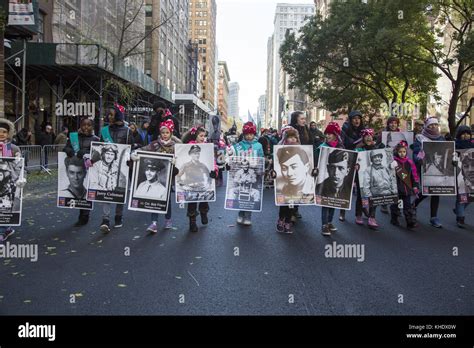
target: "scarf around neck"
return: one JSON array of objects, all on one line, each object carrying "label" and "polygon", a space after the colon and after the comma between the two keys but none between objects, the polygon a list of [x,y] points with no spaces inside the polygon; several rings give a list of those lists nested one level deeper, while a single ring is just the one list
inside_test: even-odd
[{"label": "scarf around neck", "polygon": [[439,127],[438,130],[432,129],[428,129],[430,128],[425,127],[422,132],[422,135],[432,140],[438,139],[440,136]]}]

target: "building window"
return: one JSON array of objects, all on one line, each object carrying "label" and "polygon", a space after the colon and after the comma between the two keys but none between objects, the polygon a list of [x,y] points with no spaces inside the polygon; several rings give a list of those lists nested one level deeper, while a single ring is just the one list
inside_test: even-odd
[{"label": "building window", "polygon": [[152,17],[152,6],[153,5],[149,4],[145,6],[145,11],[146,17]]},{"label": "building window", "polygon": [[38,15],[38,27],[37,42],[44,42],[44,14],[40,11]]}]

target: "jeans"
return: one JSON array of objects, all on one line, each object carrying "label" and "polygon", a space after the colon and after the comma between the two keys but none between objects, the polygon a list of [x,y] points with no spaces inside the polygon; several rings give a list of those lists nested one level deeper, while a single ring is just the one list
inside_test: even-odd
[{"label": "jeans", "polygon": [[103,203],[103,219],[111,220],[110,219],[110,215],[112,207],[112,205],[115,205],[115,216],[120,216],[120,218],[123,214],[124,204],[117,204]]},{"label": "jeans", "polygon": [[465,216],[464,213],[465,208],[470,204],[468,203],[461,203],[457,198],[456,202],[455,211],[457,217],[460,218],[464,217]]},{"label": "jeans", "polygon": [[252,212],[248,211],[239,211],[238,216],[244,219],[251,220],[251,218]]},{"label": "jeans", "polygon": [[[172,212],[171,195],[170,196],[168,203],[168,210],[166,214],[165,215],[165,219],[169,220],[170,218],[171,220]],[[157,222],[160,214],[156,213],[151,213],[151,221],[153,222]]]},{"label": "jeans", "polygon": [[[437,214],[440,200],[440,196],[430,196],[431,197],[430,204],[430,212],[431,218],[437,217]],[[428,196],[422,196],[415,200],[415,209],[425,198],[430,197]]]},{"label": "jeans", "polygon": [[332,223],[335,211],[335,208],[322,207],[322,211],[321,209],[322,215],[322,224],[323,226],[329,223]]}]

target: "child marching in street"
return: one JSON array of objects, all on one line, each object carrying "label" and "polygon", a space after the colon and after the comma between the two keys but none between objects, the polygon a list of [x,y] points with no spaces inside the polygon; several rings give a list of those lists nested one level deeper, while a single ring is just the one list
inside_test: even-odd
[{"label": "child marching in street", "polygon": [[[187,215],[189,218],[189,226],[190,232],[198,232],[198,227],[196,221],[199,214],[201,217],[201,223],[206,226],[208,223],[209,202],[201,202],[199,203],[187,203]],[[192,127],[189,131],[184,134],[182,139],[183,143],[188,144],[201,144],[206,143],[206,130],[201,127]],[[209,177],[212,179],[216,179],[218,174],[218,167],[214,158],[214,170],[209,173]],[[190,153],[195,152],[199,152],[201,151],[200,147],[196,146],[191,148]],[[177,175],[178,179],[182,171],[183,172],[190,172],[183,169]],[[190,162],[186,165],[193,166],[195,165],[191,162]],[[200,170],[197,174],[202,176],[202,172]],[[207,168],[203,168],[203,171],[207,171]],[[198,171],[198,168],[194,168],[195,171]],[[199,210],[199,213],[196,211]]]},{"label": "child marching in street", "polygon": [[[6,119],[0,118],[0,144],[1,146],[0,157],[16,157],[20,162],[21,156],[21,152],[19,148],[11,142],[15,133],[14,123]],[[5,190],[7,187],[11,194],[16,188],[20,189],[24,187],[26,183],[26,178],[16,178],[15,184],[8,187],[7,180],[11,182],[11,171],[6,162],[5,164],[6,168],[2,168],[2,173],[0,182]],[[0,226],[0,243],[2,243],[15,233],[15,230],[9,226]],[[17,162],[16,160],[14,166]]]},{"label": "child marching in street", "polygon": [[[415,163],[411,159],[407,157],[408,143],[402,140],[394,149],[394,158],[398,165],[396,169],[397,183],[399,199],[399,202],[402,201],[403,207],[403,213],[405,217],[407,228],[412,229],[417,227],[416,218],[416,208],[412,199],[412,197],[416,197],[419,192],[419,178]],[[396,226],[400,226],[399,220],[398,220],[401,215],[398,201],[397,204],[390,205],[391,219],[390,223]]]},{"label": "child marching in street", "polygon": [[[341,139],[341,129],[338,123],[334,122],[329,122],[324,132],[326,137],[326,141],[319,146],[316,151],[315,156],[315,168],[318,168],[319,155],[321,147],[329,147],[334,148],[345,149]],[[322,221],[322,225],[321,234],[324,236],[331,236],[332,233],[337,232],[337,228],[332,224],[335,211],[335,208],[325,207],[321,207],[321,211],[322,215],[321,219]],[[318,169],[316,169],[314,175],[318,176]]]},{"label": "child marching in street", "polygon": [[[85,118],[81,120],[79,132],[74,132],[69,134],[69,138],[66,145],[63,150],[66,153],[67,157],[71,159],[75,157],[79,160],[77,163],[78,164],[82,161],[85,168],[90,167],[90,160],[89,156],[92,142],[99,142],[100,138],[94,134],[93,121],[90,119]],[[84,209],[79,209],[79,216],[78,220],[75,224],[76,227],[82,226],[87,224],[89,220],[90,210]]]},{"label": "child marching in street", "polygon": [[[376,144],[374,137],[375,133],[373,129],[369,128],[365,128],[360,133],[361,137],[361,141],[356,145],[356,151],[360,152],[373,150],[382,148],[386,147],[382,144]],[[358,171],[357,170],[355,179],[357,195],[356,204],[356,218],[355,222],[359,225],[363,225],[364,223],[362,216],[363,214],[363,210],[361,190]],[[379,226],[375,218],[376,211],[376,207],[374,206],[368,208],[368,227],[376,230]],[[374,184],[372,180],[385,179],[384,174],[387,175],[387,168],[382,167],[379,169],[381,176],[375,175],[370,178],[371,182],[368,183],[369,185]]]},{"label": "child marching in street", "polygon": [[[469,149],[474,148],[474,144],[472,141],[472,132],[470,127],[462,125],[458,128],[456,133],[455,148],[456,150]],[[464,178],[464,182],[462,184],[465,186],[469,186],[471,187],[466,187],[466,191],[469,191],[473,185],[468,175],[468,172],[470,164],[470,156],[464,156],[461,161],[457,160],[455,161],[453,160],[457,168],[457,173],[462,173]],[[469,204],[469,202],[462,203],[458,194],[456,198],[456,203],[455,207],[453,211],[456,215],[456,220],[458,228],[465,228],[465,215],[464,213],[465,209]],[[457,174],[456,178],[459,180],[459,176]]]},{"label": "child marching in street", "polygon": [[[175,125],[172,120],[168,119],[159,125],[159,138],[148,145],[139,149],[140,150],[174,155],[175,151],[175,144],[182,142],[179,139],[173,135]],[[159,214],[157,213],[151,213],[151,223],[146,231],[155,234],[158,232],[157,222]],[[172,213],[171,206],[171,196],[170,194],[168,205],[168,210],[165,216],[165,229],[172,229],[173,227],[171,217]],[[174,166],[174,158],[173,160],[173,179],[179,171]],[[139,159],[136,153],[132,153],[131,159],[135,162]]]},{"label": "child marching in street", "polygon": [[[262,146],[256,138],[256,127],[254,123],[249,121],[244,124],[242,130],[243,136],[243,140],[232,146],[228,151],[228,156],[251,157],[260,157],[264,158],[264,154]],[[242,224],[246,226],[252,225],[251,218],[252,211],[239,211],[237,221],[238,224]]]}]

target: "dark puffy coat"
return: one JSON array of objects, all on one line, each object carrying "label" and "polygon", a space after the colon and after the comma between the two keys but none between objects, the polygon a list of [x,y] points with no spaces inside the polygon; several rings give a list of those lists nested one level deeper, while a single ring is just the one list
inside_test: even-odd
[{"label": "dark puffy coat", "polygon": [[[82,133],[78,133],[78,137],[80,150],[77,154],[77,158],[82,158],[85,154],[89,154],[90,153],[91,145],[92,142],[96,142],[101,141],[99,137],[95,135],[86,135]],[[71,142],[69,138],[66,145],[63,150],[67,155],[69,157],[73,157],[74,155],[74,150]]]},{"label": "dark puffy coat", "polygon": [[[109,131],[114,143],[119,144],[128,144],[132,145],[133,143],[133,136],[131,131],[128,127],[123,124],[113,124],[109,126]],[[102,136],[101,137],[101,141],[105,141]]]}]

